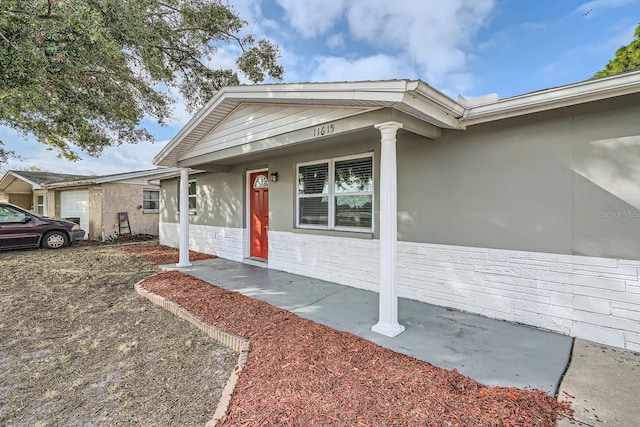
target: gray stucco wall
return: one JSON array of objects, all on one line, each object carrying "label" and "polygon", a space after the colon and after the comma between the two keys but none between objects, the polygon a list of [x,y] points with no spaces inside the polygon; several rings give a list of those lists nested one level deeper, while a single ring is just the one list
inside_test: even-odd
[{"label": "gray stucco wall", "polygon": [[[244,221],[244,167],[235,167],[232,171],[225,173],[200,173],[191,175],[190,179],[196,179],[197,197],[197,207],[195,215],[190,215],[190,224],[223,226],[239,228],[243,227]],[[179,222],[178,211],[178,193],[179,179],[171,179],[161,181],[161,222]]]},{"label": "gray stucco wall", "polygon": [[[640,97],[632,96],[469,127],[466,131],[444,131],[441,138],[433,141],[401,130],[398,136],[398,239],[404,241],[633,259],[640,259],[640,111]],[[228,173],[204,173],[195,175],[198,187],[198,213],[190,218],[193,224],[244,227],[246,170],[267,167],[272,172],[278,172],[278,182],[270,183],[270,230],[377,238],[379,215],[378,183],[374,196],[374,233],[352,233],[306,230],[295,230],[296,163],[374,151],[375,182],[379,183],[379,132],[351,134],[347,143],[314,142],[292,153],[236,166]],[[178,222],[176,207],[178,180],[174,179],[162,182],[163,222]]]},{"label": "gray stucco wall", "polygon": [[[295,224],[295,205],[297,186],[297,163],[335,157],[374,152],[374,181],[379,180],[379,142],[372,138],[365,138],[359,142],[353,142],[347,145],[326,147],[320,144],[302,153],[276,157],[261,161],[236,165],[231,171],[224,173],[198,173],[190,176],[190,180],[196,179],[197,195],[197,207],[195,215],[190,215],[190,223],[200,225],[223,226],[240,228],[245,226],[246,176],[247,171],[267,168],[271,172],[278,172],[278,181],[269,183],[270,230],[279,231],[291,231]],[[179,223],[178,210],[178,178],[161,181],[161,222]],[[378,215],[379,205],[376,197],[374,197],[374,217]],[[313,229],[312,233],[335,233]],[[366,233],[368,238],[372,233]]]},{"label": "gray stucco wall", "polygon": [[[349,145],[325,147],[318,144],[312,149],[303,153],[270,159],[268,163],[269,171],[278,173],[278,181],[270,183],[269,196],[270,211],[272,216],[270,220],[270,229],[277,231],[291,231],[295,228],[296,220],[297,171],[298,163],[352,155],[373,153],[374,183],[379,181],[379,142],[372,138],[365,138],[358,141],[355,134],[354,139]],[[304,229],[299,232],[331,234],[371,237],[371,233],[340,232]],[[374,195],[374,234],[377,237],[379,209],[378,197]]]},{"label": "gray stucco wall", "polygon": [[592,111],[593,105],[568,111],[542,114],[470,128],[462,132],[446,132],[441,139],[428,142],[415,137],[404,138],[398,145],[398,161],[399,239],[408,241],[633,259],[640,259],[640,120],[640,109],[627,100],[619,107],[607,101],[605,111]]}]

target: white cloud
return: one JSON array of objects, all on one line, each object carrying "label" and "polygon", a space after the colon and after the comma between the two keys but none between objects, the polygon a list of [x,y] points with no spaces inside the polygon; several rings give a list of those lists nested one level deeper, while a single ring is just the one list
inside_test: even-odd
[{"label": "white cloud", "polygon": [[316,57],[313,62],[315,67],[311,77],[311,81],[348,81],[379,80],[405,78],[416,78],[415,74],[410,68],[406,66],[406,62],[397,57],[381,54],[362,58],[352,59],[341,57]]},{"label": "white cloud", "polygon": [[327,46],[332,49],[342,49],[345,47],[345,43],[344,36],[342,33],[337,33],[339,34],[334,34],[328,37],[327,40]]},{"label": "white cloud", "polygon": [[285,14],[290,26],[305,38],[310,38],[325,34],[329,30],[335,26],[344,13],[347,0],[307,0],[303,1],[295,0],[275,0],[285,10]]},{"label": "white cloud", "polygon": [[408,0],[397,0],[392,3],[381,1],[355,1],[347,12],[350,29],[353,35],[376,46],[389,49],[401,49],[415,62],[428,82],[437,85],[446,85],[450,83],[447,77],[449,73],[465,72],[467,65],[467,56],[464,51],[471,46],[473,38],[493,8],[494,0],[452,0],[445,2],[434,0],[427,0],[419,2]]},{"label": "white cloud", "polygon": [[[365,42],[384,56],[401,57],[407,65],[392,67],[398,70],[415,69],[421,78],[438,87],[455,86],[464,80],[459,77],[468,73],[468,56],[466,52],[473,44],[473,39],[493,9],[495,0],[451,0],[444,2],[437,0],[396,0],[392,2],[384,0],[319,1],[276,0],[283,7],[291,27],[304,37],[323,36],[346,19],[351,37],[357,41]],[[339,80],[347,80],[348,76],[344,74],[328,72]],[[351,71],[363,61],[349,61]],[[379,73],[371,72],[366,75],[384,74],[388,66]],[[392,78],[404,78],[408,75],[396,75]],[[370,57],[362,59],[370,61]]]}]

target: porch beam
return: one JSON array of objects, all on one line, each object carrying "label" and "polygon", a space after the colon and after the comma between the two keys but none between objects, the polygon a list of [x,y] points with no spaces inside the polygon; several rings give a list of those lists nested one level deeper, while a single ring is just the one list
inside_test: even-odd
[{"label": "porch beam", "polygon": [[188,267],[192,265],[189,260],[189,208],[188,204],[189,182],[189,174],[187,168],[180,168],[180,177],[179,220],[179,261],[176,267]]},{"label": "porch beam", "polygon": [[406,328],[398,323],[397,287],[396,283],[397,243],[397,175],[396,138],[397,130],[403,127],[402,123],[394,121],[374,125],[381,132],[380,177],[380,274],[379,297],[379,321],[372,327],[372,331],[390,337],[394,337],[403,332]]}]

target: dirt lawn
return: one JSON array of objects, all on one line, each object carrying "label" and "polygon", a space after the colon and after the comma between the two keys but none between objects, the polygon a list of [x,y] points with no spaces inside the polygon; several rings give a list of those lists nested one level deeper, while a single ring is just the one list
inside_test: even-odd
[{"label": "dirt lawn", "polygon": [[237,354],[206,337],[192,326],[137,295],[133,288],[134,283],[158,271],[158,267],[142,259],[108,247],[80,247],[53,251],[37,250],[0,252],[0,422],[2,426],[97,425],[202,425],[213,416],[221,391],[237,360]]}]

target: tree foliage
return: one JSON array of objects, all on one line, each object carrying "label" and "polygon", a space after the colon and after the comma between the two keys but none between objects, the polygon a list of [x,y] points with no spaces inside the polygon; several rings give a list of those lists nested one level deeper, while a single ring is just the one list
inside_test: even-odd
[{"label": "tree foliage", "polygon": [[593,77],[601,77],[615,74],[640,68],[640,25],[637,26],[634,35],[635,40],[633,40],[630,44],[621,47],[616,51],[615,56],[605,67],[604,69],[596,73]]},{"label": "tree foliage", "polygon": [[[210,65],[214,55],[223,47],[237,52],[237,68],[252,82],[281,78],[284,70],[278,64],[279,48],[267,40],[257,40],[251,35],[241,35],[246,23],[229,7],[216,0],[1,0],[0,5],[0,124],[9,126],[24,134],[32,134],[41,142],[58,151],[60,155],[72,160],[79,158],[69,144],[73,143],[92,155],[99,155],[105,146],[153,140],[153,136],[139,125],[145,116],[164,124],[171,115],[174,102],[168,91],[176,91],[183,95],[190,112],[198,109],[222,86],[239,84],[239,77],[232,69]],[[0,161],[3,154],[0,146]]]}]

